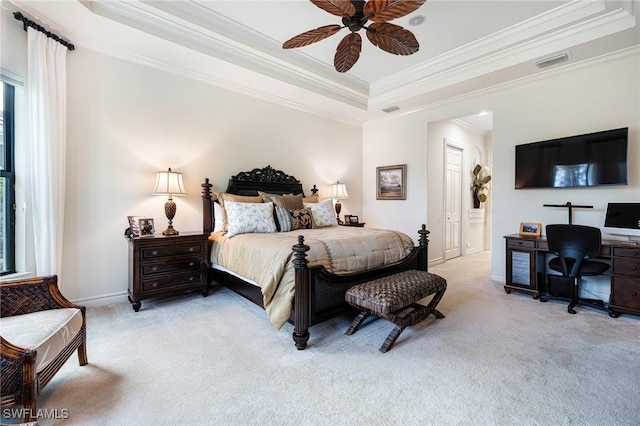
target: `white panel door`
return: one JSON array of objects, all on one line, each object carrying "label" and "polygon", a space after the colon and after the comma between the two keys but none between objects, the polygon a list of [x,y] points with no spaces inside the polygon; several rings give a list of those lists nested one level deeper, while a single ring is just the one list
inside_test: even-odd
[{"label": "white panel door", "polygon": [[452,146],[446,146],[445,186],[445,260],[461,256],[461,248],[462,210],[461,206],[462,202],[462,174],[462,151]]}]

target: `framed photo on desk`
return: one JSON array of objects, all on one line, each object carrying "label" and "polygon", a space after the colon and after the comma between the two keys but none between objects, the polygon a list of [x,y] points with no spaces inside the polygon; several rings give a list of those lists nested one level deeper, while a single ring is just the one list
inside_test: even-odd
[{"label": "framed photo on desk", "polygon": [[519,235],[526,236],[533,236],[540,237],[541,233],[542,225],[541,223],[527,222],[521,222],[520,226]]}]

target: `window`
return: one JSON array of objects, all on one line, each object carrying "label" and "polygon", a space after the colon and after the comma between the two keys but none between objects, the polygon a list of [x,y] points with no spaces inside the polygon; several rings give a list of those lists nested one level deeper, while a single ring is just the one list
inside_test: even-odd
[{"label": "window", "polygon": [[0,88],[3,100],[0,121],[1,144],[0,149],[0,276],[15,272],[15,180],[14,159],[15,101],[15,91],[12,85],[1,83]]}]

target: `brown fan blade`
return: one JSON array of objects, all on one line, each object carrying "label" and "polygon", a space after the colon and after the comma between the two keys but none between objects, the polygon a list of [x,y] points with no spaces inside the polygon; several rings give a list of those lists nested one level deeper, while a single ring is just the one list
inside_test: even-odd
[{"label": "brown fan blade", "polygon": [[424,4],[427,0],[395,0],[385,1],[371,0],[366,3],[363,11],[365,16],[370,20],[376,22],[387,22],[404,16],[416,10]]},{"label": "brown fan blade", "polygon": [[331,14],[341,17],[350,17],[354,15],[356,11],[351,1],[347,0],[310,0],[313,4]]},{"label": "brown fan blade", "polygon": [[334,25],[329,25],[320,27],[297,35],[283,43],[283,48],[286,49],[302,47],[322,40],[338,32],[342,27],[336,24]]},{"label": "brown fan blade", "polygon": [[419,50],[419,44],[414,35],[409,31],[397,25],[382,22],[384,23],[375,23],[369,26],[367,30],[367,36],[372,43],[381,49],[393,54],[402,55],[411,55]]},{"label": "brown fan blade", "polygon": [[354,65],[359,58],[361,50],[362,41],[361,36],[357,33],[352,32],[342,39],[337,48],[334,60],[334,67],[339,72],[346,72]]}]

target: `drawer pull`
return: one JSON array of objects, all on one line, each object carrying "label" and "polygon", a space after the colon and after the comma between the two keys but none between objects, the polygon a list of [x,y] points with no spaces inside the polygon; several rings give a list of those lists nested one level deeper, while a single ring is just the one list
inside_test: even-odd
[{"label": "drawer pull", "polygon": [[156,256],[158,253],[155,249],[151,254],[154,256]]},{"label": "drawer pull", "polygon": [[632,269],[633,270],[635,271],[639,269],[638,268],[637,266],[633,266]]},{"label": "drawer pull", "polygon": [[152,271],[155,271],[153,272],[157,271],[158,267],[157,269],[157,266],[153,266],[155,267],[152,267]]},{"label": "drawer pull", "polygon": [[191,246],[189,249],[190,252],[193,252],[194,250],[193,246],[192,248]]},{"label": "drawer pull", "polygon": [[189,267],[190,267],[194,266],[194,262],[192,261],[193,262],[189,262]]},{"label": "drawer pull", "polygon": [[631,293],[632,296],[635,297],[639,294],[638,293],[634,291],[634,292]]},{"label": "drawer pull", "polygon": [[193,275],[192,277],[191,275],[189,278],[189,281],[193,281],[194,279]]},{"label": "drawer pull", "polygon": [[524,242],[520,241],[519,240],[518,245],[522,246],[524,244],[522,243]]},{"label": "drawer pull", "polygon": [[158,284],[159,283],[156,282],[152,283],[152,287],[154,287],[154,288],[158,286]]}]

